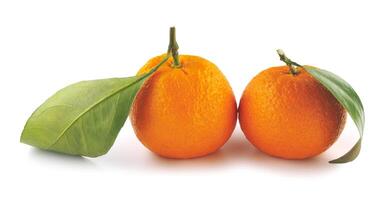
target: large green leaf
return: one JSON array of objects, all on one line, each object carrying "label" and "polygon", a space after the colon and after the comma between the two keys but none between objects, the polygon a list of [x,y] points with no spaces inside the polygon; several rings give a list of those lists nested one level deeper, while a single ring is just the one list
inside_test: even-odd
[{"label": "large green leaf", "polygon": [[352,161],[358,156],[360,152],[365,120],[364,109],[361,101],[359,97],[352,87],[345,81],[341,78],[334,74],[328,71],[311,66],[301,66],[316,79],[326,88],[330,91],[339,102],[348,112],[355,123],[359,131],[360,137],[356,144],[345,154],[337,159],[330,161],[330,163],[344,163]]},{"label": "large green leaf", "polygon": [[95,157],[105,154],[112,146],[119,132],[127,118],[133,100],[144,81],[164,63],[169,59],[167,55],[164,59],[147,73],[139,76],[124,78],[116,78],[88,81],[83,81],[64,88],[56,93],[42,104],[31,116],[28,120],[22,133],[20,141],[24,143],[44,149],[68,154]]},{"label": "large green leaf", "polygon": [[137,77],[103,79],[101,80],[83,81],[66,87],[56,93],[42,104],[31,116],[28,120],[21,136],[21,142],[44,149],[75,155],[80,155],[94,157],[105,154],[111,147],[117,135],[127,118],[130,106],[136,94],[143,82],[146,76],[136,76]]}]

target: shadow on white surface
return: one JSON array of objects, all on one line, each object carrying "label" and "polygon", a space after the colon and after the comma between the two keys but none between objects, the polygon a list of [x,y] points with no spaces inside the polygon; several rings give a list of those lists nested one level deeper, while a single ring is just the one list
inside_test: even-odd
[{"label": "shadow on white surface", "polygon": [[76,156],[59,153],[50,151],[43,150],[38,148],[32,148],[30,152],[30,156],[33,160],[47,164],[50,163],[55,165],[68,166],[75,166],[73,165],[81,166],[94,167],[95,163],[90,160],[80,156]]},{"label": "shadow on white surface", "polygon": [[173,168],[176,170],[187,167],[196,168],[207,168],[221,166],[240,165],[240,167],[244,169],[249,168],[259,168],[259,170],[273,171],[277,173],[290,174],[303,174],[322,173],[337,169],[335,165],[329,164],[327,159],[323,156],[319,156],[311,159],[303,160],[286,160],[266,155],[255,148],[242,136],[237,136],[241,133],[235,133],[234,135],[220,151],[205,157],[193,159],[185,160],[166,159],[159,156],[154,156],[154,164]]}]

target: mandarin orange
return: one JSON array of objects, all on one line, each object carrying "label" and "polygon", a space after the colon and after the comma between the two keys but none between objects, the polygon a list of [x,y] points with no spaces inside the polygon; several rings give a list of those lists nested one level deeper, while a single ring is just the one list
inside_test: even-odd
[{"label": "mandarin orange", "polygon": [[[149,149],[153,152],[164,157],[175,158],[190,158],[203,156],[216,151],[228,140],[235,126],[237,118],[237,111],[235,98],[232,90],[228,82],[222,73],[214,64],[207,60],[197,56],[185,55],[179,55],[178,60],[181,66],[176,66],[171,56],[144,84],[138,93],[133,104],[131,114],[131,121],[138,139]],[[154,57],[150,60],[139,70],[138,74],[142,74],[149,71],[164,59],[166,55]]]},{"label": "mandarin orange", "polygon": [[323,152],[334,143],[340,134],[344,126],[346,117],[346,112],[333,95],[307,72],[301,68],[294,69],[294,73],[290,73],[290,66],[281,66],[267,69],[255,76],[247,86],[241,98],[239,108],[239,120],[241,128],[249,141],[260,150],[270,155],[287,159],[303,159],[315,156]]}]

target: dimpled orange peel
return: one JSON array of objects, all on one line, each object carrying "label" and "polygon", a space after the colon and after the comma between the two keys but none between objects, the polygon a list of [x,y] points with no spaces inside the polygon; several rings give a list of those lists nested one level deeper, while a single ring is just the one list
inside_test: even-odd
[{"label": "dimpled orange peel", "polygon": [[286,62],[287,66],[272,67],[265,70],[254,77],[247,86],[244,91],[241,98],[239,108],[239,120],[241,128],[249,141],[258,149],[270,155],[287,159],[303,159],[315,156],[323,152],[331,146],[336,140],[342,131],[345,123],[346,115],[346,111],[329,91],[306,71],[302,68],[293,66],[291,61],[282,54],[281,60]]},{"label": "dimpled orange peel", "polygon": [[227,80],[218,67],[211,62],[201,57],[190,55],[178,55],[178,47],[175,37],[175,28],[171,28],[170,33],[170,43],[168,53],[150,59],[139,71],[138,74],[146,73],[156,66],[161,65],[145,82],[135,98],[130,115],[131,121],[138,139],[151,151],[161,156],[171,158],[192,158],[207,155],[216,151],[228,140],[232,133],[236,123],[237,117],[236,101],[232,90]]}]

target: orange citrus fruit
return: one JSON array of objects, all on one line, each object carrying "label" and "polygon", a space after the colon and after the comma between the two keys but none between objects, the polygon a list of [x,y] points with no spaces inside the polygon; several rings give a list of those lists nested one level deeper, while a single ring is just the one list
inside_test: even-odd
[{"label": "orange citrus fruit", "polygon": [[[179,55],[180,67],[173,67],[173,58],[171,57],[155,72],[148,78],[138,93],[133,104],[130,117],[136,134],[139,140],[149,149],[153,152],[164,157],[175,158],[190,158],[203,156],[211,153],[217,150],[229,139],[235,126],[237,118],[236,102],[231,87],[222,72],[212,63],[207,60],[200,57],[188,55]],[[165,55],[155,57],[150,60],[139,70],[138,74],[142,74],[148,72],[161,61],[167,55]]]},{"label": "orange citrus fruit", "polygon": [[288,66],[281,66],[267,69],[255,76],[247,86],[241,98],[239,108],[239,119],[241,128],[250,142],[260,150],[270,155],[287,159],[304,159],[320,154],[333,144],[341,133],[345,123],[346,116],[346,112],[333,95],[307,72],[301,68],[297,68],[297,74],[291,74]]}]

